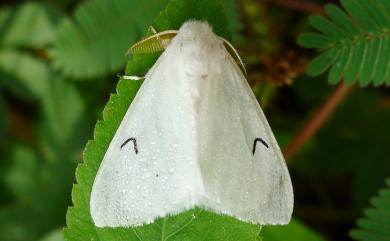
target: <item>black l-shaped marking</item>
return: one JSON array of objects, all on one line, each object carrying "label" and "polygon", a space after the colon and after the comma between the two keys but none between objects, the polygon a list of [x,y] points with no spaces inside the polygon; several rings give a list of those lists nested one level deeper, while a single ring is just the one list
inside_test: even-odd
[{"label": "black l-shaped marking", "polygon": [[262,143],[266,148],[269,148],[269,146],[263,139],[259,138],[255,138],[253,146],[253,148],[252,152],[254,156],[256,149],[256,145],[258,141]]},{"label": "black l-shaped marking", "polygon": [[139,154],[138,153],[137,143],[135,138],[130,138],[126,140],[120,147],[121,150],[128,142],[132,141],[133,143],[134,148],[135,152],[135,154]]}]

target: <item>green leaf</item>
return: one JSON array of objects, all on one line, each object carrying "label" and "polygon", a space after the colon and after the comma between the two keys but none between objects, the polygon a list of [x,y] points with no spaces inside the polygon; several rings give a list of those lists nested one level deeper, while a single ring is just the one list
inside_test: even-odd
[{"label": "green leaf", "polygon": [[25,97],[42,98],[47,92],[48,84],[52,76],[52,73],[49,66],[44,62],[27,54],[14,49],[2,49],[0,52],[0,76],[2,77],[3,85],[15,93],[16,95]]},{"label": "green leaf", "polygon": [[387,179],[386,183],[387,185],[386,189],[380,190],[378,196],[373,198],[371,202],[372,206],[364,211],[365,217],[358,220],[357,224],[359,228],[355,230],[351,231],[351,236],[355,239],[361,241],[385,241],[390,240],[390,179]]},{"label": "green leaf", "polygon": [[65,155],[58,155],[56,160],[49,160],[40,155],[31,147],[19,145],[14,145],[9,158],[10,165],[5,172],[2,178],[7,188],[11,191],[13,199],[7,204],[6,208],[0,209],[0,240],[7,241],[36,240],[48,231],[61,226],[65,215],[67,202],[72,180],[72,173],[76,164],[69,161],[70,157],[69,153]]},{"label": "green leaf", "polygon": [[242,25],[240,17],[240,10],[238,7],[238,1],[234,0],[223,0],[222,3],[226,12],[227,20],[228,22],[229,32],[232,33],[232,42],[234,43],[238,43],[242,42],[242,37],[240,33],[242,29]]},{"label": "green leaf", "polygon": [[293,220],[286,226],[267,226],[263,228],[261,236],[263,236],[265,241],[304,241],[308,240],[313,241],[325,241],[325,239],[320,235],[303,224],[297,220]]},{"label": "green leaf", "polygon": [[335,61],[332,66],[328,76],[328,81],[330,84],[334,84],[338,83],[342,76],[343,76],[346,69],[345,67],[350,63],[352,54],[351,55],[352,49],[348,46],[344,46],[341,50],[340,54]]},{"label": "green leaf", "polygon": [[[197,208],[176,215],[158,219],[154,223],[134,228],[98,228],[94,225],[90,215],[89,206],[90,195],[94,179],[100,164],[111,140],[117,129],[124,115],[142,83],[141,81],[131,81],[120,79],[117,88],[117,94],[112,95],[103,112],[103,120],[96,123],[94,134],[94,140],[88,142],[84,152],[84,163],[80,164],[76,171],[76,183],[73,188],[72,195],[73,207],[69,208],[67,214],[67,227],[64,232],[65,240],[73,241],[96,240],[103,240],[107,241],[114,240],[180,240],[184,241],[213,240],[238,241],[242,240],[249,241],[258,240],[259,226],[241,222],[236,219]],[[215,31],[225,38],[231,38],[226,26],[227,22],[221,5],[218,1],[196,0],[185,1],[181,0],[172,0],[156,21],[154,26],[159,31],[169,29],[178,29],[183,22],[189,19],[195,19],[206,20],[213,26]],[[151,56],[135,56],[128,64],[126,73],[131,74],[139,74],[148,70],[158,55],[147,59]]]},{"label": "green leaf", "polygon": [[43,109],[43,117],[39,126],[38,140],[34,146],[38,147],[39,151],[16,145],[10,158],[10,165],[4,173],[3,178],[7,187],[13,195],[13,200],[5,210],[0,210],[0,240],[8,241],[21,240],[35,240],[48,231],[63,224],[73,178],[72,174],[76,165],[75,159],[79,151],[78,147],[85,137],[79,136],[86,131],[77,128],[83,117],[84,107],[83,101],[74,86],[53,74],[51,80],[45,85],[48,87],[47,94],[40,99]]},{"label": "green leaf", "polygon": [[40,48],[53,42],[55,35],[57,25],[62,18],[62,14],[48,5],[40,3],[26,3],[17,7],[11,8],[3,8],[0,12],[0,45],[9,47],[10,46],[16,46]]},{"label": "green leaf", "polygon": [[51,131],[51,141],[55,141],[61,144],[66,143],[74,133],[79,131],[76,127],[82,117],[85,107],[82,99],[78,91],[75,86],[59,77],[53,75],[50,82],[49,80],[47,92],[42,100],[43,111],[43,115],[45,119],[45,132]]},{"label": "green leaf", "polygon": [[28,96],[33,97],[39,100],[43,107],[43,112],[46,123],[45,131],[50,132],[55,140],[62,143],[71,135],[84,110],[84,105],[78,90],[71,84],[65,81],[50,69],[49,65],[40,60],[15,50],[4,50],[0,52],[0,75],[4,80],[4,85],[19,95],[24,97]]},{"label": "green leaf", "polygon": [[95,77],[116,71],[126,63],[126,59],[125,54],[129,46],[139,40],[142,35],[150,24],[154,17],[166,4],[167,0],[151,0],[147,2],[134,0],[125,1],[121,0],[89,0],[78,7],[74,14],[74,20],[68,19],[64,21],[59,28],[57,39],[51,53],[56,67],[63,71],[65,75],[74,78],[91,78]]},{"label": "green leaf", "polygon": [[171,0],[169,4],[167,5],[166,10],[162,12],[155,22],[154,26],[155,26],[157,31],[170,30],[175,29],[179,29],[184,22],[188,20],[194,20],[207,21],[212,27],[214,32],[218,35],[228,40],[231,40],[231,35],[228,29],[228,24],[227,19],[223,11],[223,7],[219,0],[212,1],[196,0],[190,0],[186,1],[180,0]]},{"label": "green leaf", "polygon": [[[373,78],[374,78],[374,86],[378,86],[382,84],[386,81],[390,81],[390,76],[389,78],[390,72],[390,64],[389,66],[383,65],[377,65],[376,68],[377,68]],[[378,63],[382,63],[386,62],[387,59],[390,59],[390,36],[389,35],[385,37],[384,37],[381,43],[381,50],[379,54],[377,59]],[[386,83],[389,84],[389,82]]]},{"label": "green leaf", "polygon": [[[358,82],[361,87],[366,86],[373,82],[375,86],[390,82],[390,56],[389,51],[390,47],[390,4],[384,0],[367,1],[363,0],[342,0],[341,3],[345,11],[333,4],[326,5],[325,9],[326,17],[318,16],[311,16],[309,19],[311,25],[320,32],[312,33],[302,33],[298,38],[297,43],[304,47],[319,49],[321,52],[321,57],[315,58],[309,66],[307,72],[313,75],[318,75],[324,72],[325,70],[330,69],[328,80],[330,84],[335,84],[344,79],[344,83],[349,84]],[[331,59],[331,55],[338,56]]]},{"label": "green leaf", "polygon": [[306,72],[310,75],[312,76],[316,76],[322,73],[328,69],[332,64],[338,56],[338,52],[337,54],[336,51],[325,51],[318,56],[311,62],[307,68]]},{"label": "green leaf", "polygon": [[11,190],[14,195],[23,200],[25,200],[34,195],[35,189],[34,191],[35,186],[38,181],[36,177],[36,173],[38,173],[38,161],[33,151],[30,149],[22,147],[17,147],[13,152],[13,162],[11,167],[8,171],[4,176],[3,179],[8,187],[11,187]]},{"label": "green leaf", "polygon": [[359,42],[355,47],[351,49],[351,55],[356,57],[352,58],[351,59],[351,63],[350,67],[346,69],[344,77],[344,82],[349,85],[354,83],[358,78],[362,69],[362,65],[363,65],[367,56],[368,48],[365,42]]},{"label": "green leaf", "polygon": [[332,41],[325,36],[321,34],[316,33],[312,33],[308,32],[310,33],[303,33],[299,36],[297,40],[298,44],[307,48],[325,48],[330,46]]},{"label": "green leaf", "polygon": [[38,241],[61,241],[65,240],[63,238],[63,234],[62,229],[56,229],[52,231],[47,234],[41,239]]}]

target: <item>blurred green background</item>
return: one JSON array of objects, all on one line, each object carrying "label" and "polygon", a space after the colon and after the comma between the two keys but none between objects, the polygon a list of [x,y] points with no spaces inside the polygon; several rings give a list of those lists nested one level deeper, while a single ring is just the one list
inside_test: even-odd
[{"label": "blurred green background", "polygon": [[[118,81],[117,73],[123,73],[128,58],[125,54],[127,48],[145,34],[149,25],[166,4],[167,0],[132,1],[128,0],[95,0],[81,1],[69,0],[23,1],[8,0],[0,2],[0,235],[0,241],[62,240],[61,229],[65,224],[66,208],[71,205],[71,191],[76,166],[82,159],[82,152],[87,140],[92,138],[93,128]],[[362,210],[369,205],[369,201],[384,184],[385,177],[390,177],[390,164],[387,152],[390,142],[387,138],[390,132],[390,91],[386,88],[362,88],[354,87],[328,117],[321,127],[288,162],[295,191],[295,208],[294,217],[326,240],[350,240],[349,231],[356,227],[356,220],[362,216]],[[327,84],[326,75],[316,78],[310,78],[304,74],[305,66],[316,53],[299,47],[295,43],[298,34],[310,29],[307,18],[310,13],[321,13],[323,4],[339,1],[248,0],[223,0],[233,38],[233,42],[247,65],[248,79],[266,114],[282,149],[291,143],[297,135],[329,99],[329,95],[338,87]],[[293,239],[296,226],[283,231],[292,241],[304,239]],[[266,236],[269,231],[264,230],[264,240],[284,240]]]}]

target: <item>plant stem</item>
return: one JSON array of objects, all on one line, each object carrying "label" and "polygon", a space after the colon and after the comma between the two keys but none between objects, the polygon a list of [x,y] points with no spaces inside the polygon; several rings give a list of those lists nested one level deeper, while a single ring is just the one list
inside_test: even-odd
[{"label": "plant stem", "polygon": [[323,15],[324,13],[323,7],[320,5],[315,3],[311,3],[303,1],[293,0],[266,0],[268,1],[275,4],[288,8],[304,12],[309,13]]},{"label": "plant stem", "polygon": [[298,134],[289,145],[285,148],[283,152],[286,160],[290,160],[301,148],[305,142],[313,136],[323,124],[330,116],[334,109],[338,106],[351,90],[351,87],[340,84],[328,98],[321,108],[319,110],[313,117]]}]

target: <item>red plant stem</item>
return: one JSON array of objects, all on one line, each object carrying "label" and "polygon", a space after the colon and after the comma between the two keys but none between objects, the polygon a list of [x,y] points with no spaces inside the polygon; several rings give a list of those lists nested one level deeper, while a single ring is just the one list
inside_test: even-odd
[{"label": "red plant stem", "polygon": [[308,13],[315,14],[323,15],[324,13],[323,7],[321,5],[313,3],[305,2],[306,1],[292,0],[268,0],[269,2],[288,8],[304,12]]},{"label": "red plant stem", "polygon": [[334,109],[338,106],[351,90],[351,87],[340,84],[332,94],[328,98],[321,108],[319,110],[313,117],[298,134],[293,140],[283,151],[286,160],[290,160],[301,148],[305,142],[313,136],[323,124],[330,116]]}]

